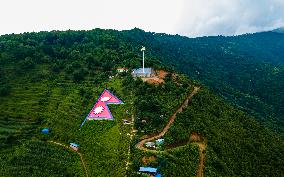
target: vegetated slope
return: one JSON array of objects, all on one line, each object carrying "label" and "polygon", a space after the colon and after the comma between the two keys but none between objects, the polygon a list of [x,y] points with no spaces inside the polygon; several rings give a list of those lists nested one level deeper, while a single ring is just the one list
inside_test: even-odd
[{"label": "vegetated slope", "polygon": [[[73,152],[69,152],[70,158],[66,154],[64,148],[58,147],[54,148],[49,143],[45,143],[45,140],[53,140],[64,144],[68,146],[71,141],[80,144],[80,150],[86,160],[88,169],[91,175],[98,176],[105,176],[109,174],[116,176],[123,176],[125,173],[124,169],[126,156],[124,152],[127,150],[130,139],[126,135],[129,129],[122,125],[122,119],[130,116],[125,113],[127,108],[131,114],[128,104],[111,107],[112,112],[116,119],[115,121],[104,121],[99,123],[93,122],[87,122],[83,128],[79,130],[80,125],[86,115],[101,92],[105,87],[104,83],[101,85],[96,82],[91,82],[83,81],[79,83],[75,83],[71,80],[65,79],[53,81],[48,79],[34,83],[24,78],[24,82],[16,85],[15,81],[22,82],[22,77],[15,77],[11,86],[10,94],[1,98],[1,111],[3,116],[8,117],[7,121],[1,119],[1,128],[2,132],[0,157],[2,162],[0,170],[1,176],[39,176],[38,174],[50,176],[84,176],[83,169],[79,156]],[[120,88],[119,79],[108,82],[109,87],[114,89],[119,97],[127,102],[129,101],[119,94]],[[40,135],[40,129],[46,127],[51,129],[51,135]],[[29,140],[36,139],[36,142]],[[37,71],[32,73],[36,75]],[[54,165],[57,165],[55,169]]]},{"label": "vegetated slope", "polygon": [[[193,97],[191,102],[187,108],[181,113],[177,115],[177,117],[165,137],[165,141],[169,145],[180,144],[189,141],[189,136],[191,132],[197,132],[203,135],[207,140],[205,171],[205,176],[280,176],[283,174],[284,166],[283,160],[284,156],[284,143],[281,137],[270,131],[262,126],[252,118],[239,111],[225,103],[222,99],[216,97],[205,89],[201,89],[198,94]],[[184,152],[184,156],[187,156],[188,152]]]},{"label": "vegetated slope", "polygon": [[163,127],[162,131],[157,134],[153,135],[154,136],[149,136],[141,141],[136,145],[136,149],[137,148],[141,150],[147,151],[150,149],[145,148],[144,145],[145,143],[159,139],[165,135],[171,126],[174,121],[177,114],[178,113],[182,112],[184,108],[188,105],[189,100],[197,93],[200,88],[198,87],[194,87],[194,90],[189,94],[188,95],[184,101],[175,111],[168,119],[168,121],[165,127]]},{"label": "vegetated slope", "polygon": [[[131,150],[132,154],[131,158],[130,169],[128,172],[128,176],[144,176],[141,174],[137,173],[140,166],[151,166],[163,170],[162,176],[195,176],[196,170],[198,166],[198,155],[199,157],[198,147],[192,144],[178,149],[173,149],[166,152],[162,149],[145,151],[141,151],[144,141],[140,142],[143,139],[150,137],[160,137],[161,132],[165,132],[167,128],[174,119],[173,116],[177,110],[181,112],[182,107],[186,106],[187,101],[185,101],[193,96],[197,92],[197,88],[194,89],[194,83],[183,75],[169,74],[165,79],[165,83],[160,85],[151,85],[146,83],[138,87],[130,83],[126,85],[129,91],[135,93],[137,98],[135,127],[138,131],[132,143]],[[142,159],[153,158],[157,160],[149,162],[143,162]],[[183,155],[185,151],[191,153],[185,157]]]},{"label": "vegetated slope", "polygon": [[[252,115],[272,129],[283,134],[283,130],[284,124],[282,119],[284,114],[282,107],[284,104],[284,85],[283,81],[284,75],[283,67],[284,49],[284,33],[268,32],[229,37],[218,36],[214,37],[189,38],[176,35],[170,35],[146,32],[142,30],[135,28],[136,29],[119,32],[114,30],[105,30],[97,29],[89,31],[79,31],[28,33],[21,35],[7,35],[1,36],[0,45],[1,56],[0,63],[20,61],[22,67],[32,67],[32,65],[49,61],[53,61],[51,68],[55,73],[65,68],[69,75],[74,75],[74,80],[79,80],[87,74],[88,69],[103,68],[107,71],[113,66],[125,66],[131,68],[139,66],[141,62],[139,59],[138,49],[143,45],[147,47],[146,66],[160,65],[162,64],[168,67],[173,67],[178,70],[189,75],[192,79],[197,80],[210,87],[213,91]],[[3,96],[9,91],[9,87],[5,82],[9,71],[0,69],[1,75],[1,83],[0,92]],[[78,60],[84,60],[88,65],[84,68],[80,67]],[[106,77],[104,73],[99,77]],[[20,73],[21,69],[15,72]],[[16,69],[11,66],[11,70]]]},{"label": "vegetated slope", "polygon": [[267,32],[229,37],[218,36],[214,37],[189,38],[176,35],[170,35],[154,33],[147,33],[138,29],[123,32],[131,42],[138,44],[143,43],[151,54],[160,58],[162,63],[166,65],[171,66],[184,73],[188,74],[191,78],[199,81],[209,87],[213,91],[252,115],[272,129],[283,134],[283,129],[284,125],[283,121],[284,89],[284,34],[271,32]]},{"label": "vegetated slope", "polygon": [[5,177],[16,176],[30,176],[34,177],[43,176],[60,176],[64,175],[77,176],[84,176],[83,168],[80,162],[80,157],[73,153],[72,151],[55,146],[47,144],[41,141],[35,140],[24,141],[21,146],[13,147],[13,150],[1,150],[0,161],[1,166],[0,171],[1,176]]},{"label": "vegetated slope", "polygon": [[[167,121],[167,115],[173,111],[178,104],[178,100],[183,101],[182,95],[187,93],[190,84],[189,80],[176,77],[174,82],[169,76],[165,78],[165,84],[157,86],[144,83],[140,79],[135,80],[128,74],[112,78],[116,73],[115,68],[123,66],[132,68],[141,65],[137,53],[140,46],[133,46],[120,38],[118,31],[97,29],[89,32],[73,32],[75,31],[29,33],[18,35],[11,35],[1,36],[0,45],[0,70],[1,94],[0,99],[1,117],[0,121],[1,133],[1,149],[0,154],[1,158],[7,161],[0,169],[4,176],[10,176],[14,174],[11,169],[19,168],[21,153],[15,153],[17,149],[27,149],[27,156],[42,156],[46,155],[35,149],[45,148],[50,151],[50,143],[44,143],[47,139],[67,145],[71,142],[75,142],[79,144],[91,176],[125,176],[125,163],[130,138],[127,134],[131,131],[129,126],[123,125],[122,119],[129,119],[133,113],[137,114],[138,120],[145,119],[149,124],[140,129],[146,132],[157,132]],[[124,101],[124,105],[109,106],[116,120],[112,121],[87,122],[79,131],[79,126],[104,88],[108,88]],[[37,175],[42,170],[40,166],[24,163],[30,158],[21,158],[21,176]],[[77,174],[79,176],[84,175],[70,164],[64,172],[55,170],[50,172],[50,176]],[[46,136],[40,135],[40,130],[45,127],[51,128],[51,134]],[[157,59],[147,60],[147,65],[159,67]],[[33,146],[24,146],[32,139],[40,141]],[[73,158],[73,164],[80,164],[80,158]],[[57,163],[65,163],[65,158],[59,158]],[[175,102],[171,102],[177,95],[182,96]],[[46,156],[46,164],[51,156]],[[130,92],[129,87],[137,89]],[[60,155],[61,149],[57,148]],[[157,114],[160,118],[156,119]]]},{"label": "vegetated slope", "polygon": [[[44,148],[44,140],[54,140],[67,144],[74,141],[80,144],[80,150],[84,156],[91,176],[125,176],[125,162],[130,139],[126,134],[132,129],[122,124],[122,119],[130,118],[133,113],[137,116],[135,124],[139,137],[145,135],[158,132],[167,123],[167,119],[184,99],[192,82],[182,75],[175,80],[169,74],[165,79],[165,83],[157,86],[144,83],[139,79],[135,80],[128,74],[110,79],[115,73],[115,68],[125,66],[131,68],[139,66],[141,57],[137,54],[141,45],[146,44],[150,41],[154,44],[147,56],[146,66],[165,67],[160,61],[173,62],[170,55],[174,50],[168,52],[161,49],[162,44],[152,41],[154,34],[142,32],[138,36],[133,34],[135,41],[130,37],[134,31],[119,32],[114,30],[104,30],[97,29],[89,31],[77,31],[28,33],[17,35],[6,35],[0,37],[0,135],[0,158],[6,162],[0,170],[6,177],[14,174],[11,169],[16,169],[22,167],[21,175],[37,175],[42,168],[27,162],[32,154],[44,155],[37,149],[48,148],[47,152],[57,150],[60,155],[62,149],[50,147],[50,143]],[[101,92],[106,86],[127,104],[117,105],[109,107],[116,119],[112,122],[103,121],[99,122],[87,122],[82,129],[78,130],[80,124]],[[186,159],[179,158],[184,151],[175,152],[178,158],[166,157],[158,158],[165,170],[165,174],[178,174],[179,170],[194,176],[198,153],[197,147],[192,146],[187,149],[193,153]],[[72,168],[80,163],[80,159],[76,157],[66,162],[65,158],[58,158],[58,163],[68,163],[62,175],[60,170],[51,171],[49,176],[83,174],[83,167]],[[266,141],[260,141],[260,143],[252,146],[252,148],[267,147],[266,152],[274,153],[274,146],[267,146]],[[131,170],[137,170],[141,162],[135,151]],[[47,136],[39,136],[39,130],[44,127],[50,127],[53,132]],[[255,159],[261,161],[266,158],[266,153],[259,153]],[[282,73],[281,66],[273,69],[275,73],[271,78]],[[230,135],[222,134],[215,134],[216,138],[230,139]],[[33,138],[41,143],[35,143],[36,148],[24,145],[30,143]],[[217,82],[219,78],[214,80],[217,88],[224,86],[224,82]],[[238,151],[242,154],[229,154],[232,158],[236,155],[244,157],[245,151]],[[253,130],[255,134],[260,134],[264,127],[258,126],[261,128]],[[257,173],[252,169],[243,169],[245,173]],[[27,154],[23,155],[22,151],[15,151],[18,149],[28,149]],[[274,139],[273,143],[281,144],[284,140]],[[278,171],[278,167],[268,165],[271,170]],[[280,94],[277,103],[283,101]],[[249,146],[251,139],[243,144]],[[208,129],[213,131],[213,126],[208,125]],[[223,154],[216,154],[217,158],[221,158]],[[161,37],[161,42],[165,35],[155,35]],[[277,86],[281,87],[281,77]],[[265,130],[269,135],[273,135],[269,130]],[[49,163],[49,155],[47,158],[44,162]],[[271,91],[276,89],[272,83]],[[223,150],[228,150],[228,146],[224,146]],[[251,164],[253,159],[246,159]],[[197,74],[191,76],[197,79]],[[213,149],[213,154],[219,151]],[[195,170],[189,172],[190,167]],[[171,167],[175,170],[171,173]],[[272,92],[277,94],[282,92]],[[147,123],[142,123],[143,119]],[[193,68],[189,67],[189,71]]]},{"label": "vegetated slope", "polygon": [[[133,99],[128,92],[122,92],[121,79],[117,78],[109,80],[109,76],[114,75],[115,71],[113,64],[123,64],[130,62],[127,55],[136,57],[127,47],[132,46],[122,44],[113,51],[112,46],[107,46],[108,36],[106,32],[92,42],[82,42],[84,34],[69,31],[48,33],[47,32],[18,35],[1,36],[0,41],[0,94],[0,133],[0,155],[1,161],[0,176],[12,176],[16,174],[22,176],[38,176],[43,170],[43,176],[46,172],[44,168],[48,171],[48,176],[84,176],[80,159],[75,153],[69,160],[64,157],[64,149],[59,147],[55,148],[44,140],[53,140],[68,145],[71,141],[79,144],[91,176],[124,176],[126,155],[130,138],[126,135],[130,130],[128,126],[123,126],[122,119],[130,118],[133,110],[132,106],[128,104]],[[113,92],[127,104],[111,106],[112,113],[115,117],[115,121],[87,122],[80,131],[79,126],[99,95],[106,87]],[[40,130],[45,127],[51,128],[51,134],[46,136],[40,135]],[[40,159],[46,165],[36,165]],[[57,157],[58,163],[52,164]],[[17,151],[22,148],[25,152]],[[35,139],[38,144],[30,140]],[[105,42],[99,42],[100,38]],[[53,168],[54,164],[59,166]],[[18,174],[15,170],[19,169]],[[31,158],[35,160],[30,162]]]}]

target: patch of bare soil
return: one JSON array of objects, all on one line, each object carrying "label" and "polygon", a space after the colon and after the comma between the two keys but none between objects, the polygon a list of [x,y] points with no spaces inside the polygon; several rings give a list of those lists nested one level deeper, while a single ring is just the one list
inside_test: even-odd
[{"label": "patch of bare soil", "polygon": [[155,156],[151,156],[147,157],[146,156],[142,158],[142,162],[145,166],[146,165],[152,162],[156,161],[157,158]]},{"label": "patch of bare soil", "polygon": [[148,78],[143,78],[141,79],[145,82],[149,82],[148,83],[157,85],[160,84],[164,83],[164,80],[160,78],[156,77],[152,77]]},{"label": "patch of bare soil", "polygon": [[143,78],[141,79],[145,82],[149,82],[148,83],[157,85],[162,84],[164,83],[164,79],[165,77],[168,73],[166,71],[162,70],[156,70],[154,76],[152,77],[147,78]]},{"label": "patch of bare soil", "polygon": [[190,141],[193,142],[202,142],[203,141],[203,137],[199,134],[196,132],[192,132],[190,136]]},{"label": "patch of bare soil", "polygon": [[168,73],[169,72],[167,72],[163,70],[160,70],[156,71],[159,78],[164,79]]}]

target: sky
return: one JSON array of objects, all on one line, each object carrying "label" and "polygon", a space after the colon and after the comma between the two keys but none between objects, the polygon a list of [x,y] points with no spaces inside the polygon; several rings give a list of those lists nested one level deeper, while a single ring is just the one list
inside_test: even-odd
[{"label": "sky", "polygon": [[172,34],[178,34],[191,37],[219,35],[235,35],[269,30],[281,27],[284,27],[284,0],[145,0],[141,1],[135,0],[0,0],[0,35],[4,34],[30,32],[58,30],[88,30],[96,28],[124,30],[132,29],[136,27],[147,31]]}]

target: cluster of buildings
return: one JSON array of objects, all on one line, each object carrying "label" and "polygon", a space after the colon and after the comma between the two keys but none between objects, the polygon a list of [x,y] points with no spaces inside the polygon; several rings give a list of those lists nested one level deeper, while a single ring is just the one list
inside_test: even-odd
[{"label": "cluster of buildings", "polygon": [[[161,173],[158,172],[157,168],[149,167],[140,167],[139,170],[140,173],[145,173],[152,176],[157,177],[162,177]],[[156,146],[160,146],[164,144],[164,139],[159,139],[155,140],[155,142],[149,142],[145,143],[145,146],[148,148],[156,148]]]},{"label": "cluster of buildings", "polygon": [[[133,77],[144,77],[142,78],[149,77],[153,77],[155,75],[154,72],[153,68],[144,68],[144,71],[143,68],[136,68],[138,69],[133,69],[131,73]],[[127,68],[117,68],[117,72],[120,73],[127,72],[130,70]]]},{"label": "cluster of buildings", "polygon": [[160,146],[164,143],[164,139],[158,139],[154,142],[149,142],[145,143],[145,146],[148,148],[156,148],[156,146]]},{"label": "cluster of buildings", "polygon": [[[143,53],[143,64],[142,68],[138,68],[133,70],[132,71],[131,73],[133,77],[153,77],[154,75],[154,70],[151,68],[145,68],[144,65],[144,51],[147,49],[144,47],[143,46],[141,50]],[[117,72],[119,73],[128,72],[128,68],[117,68]]]}]

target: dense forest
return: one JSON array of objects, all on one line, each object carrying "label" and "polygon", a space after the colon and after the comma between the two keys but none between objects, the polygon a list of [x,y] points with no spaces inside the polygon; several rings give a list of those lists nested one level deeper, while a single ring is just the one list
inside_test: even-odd
[{"label": "dense forest", "polygon": [[243,113],[224,103],[224,100],[218,98],[211,93],[204,89],[192,99],[191,103],[184,112],[180,113],[169,131],[165,136],[166,141],[168,145],[181,143],[189,141],[188,135],[192,132],[201,132],[208,142],[206,163],[205,170],[205,176],[281,176],[284,170],[283,165],[284,151],[283,150],[284,143],[280,136],[278,136],[263,127],[257,122]]},{"label": "dense forest", "polygon": [[[0,176],[85,176],[78,154],[47,142],[51,140],[67,145],[71,142],[80,143],[80,151],[84,156],[89,173],[93,176],[137,176],[136,171],[142,165],[141,158],[154,155],[136,150],[135,145],[141,137],[159,132],[166,124],[169,117],[182,102],[194,85],[202,84],[201,90],[182,113],[178,113],[176,121],[165,136],[166,148],[184,144],[182,148],[168,150],[169,155],[156,156],[157,161],[148,165],[159,168],[164,176],[180,175],[185,176],[195,176],[198,160],[198,151],[196,146],[187,143],[190,132],[200,132],[208,141],[206,155],[205,176],[281,176],[283,172],[283,104],[283,60],[284,34],[269,32],[230,37],[217,36],[192,39],[176,35],[170,35],[145,32],[139,29],[123,31],[95,29],[88,31],[56,31],[5,35],[0,37]],[[79,130],[79,126],[104,88],[107,88],[124,101],[124,105],[111,105],[110,109],[115,117],[115,121],[89,121]],[[140,79],[134,79],[129,73],[117,74],[116,68],[120,67],[135,68],[141,65],[140,45],[146,46],[146,66],[169,71],[164,84],[158,85],[147,84]],[[131,132],[131,127],[123,124],[123,119],[131,120],[133,114],[135,118],[134,127],[139,131],[132,141],[127,134]],[[125,169],[125,162],[128,157],[127,152],[130,144],[131,150],[131,165],[127,172]],[[52,130],[49,135],[40,135],[40,129],[48,127]],[[179,74],[173,80],[173,73]]]}]

